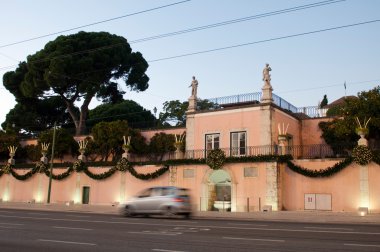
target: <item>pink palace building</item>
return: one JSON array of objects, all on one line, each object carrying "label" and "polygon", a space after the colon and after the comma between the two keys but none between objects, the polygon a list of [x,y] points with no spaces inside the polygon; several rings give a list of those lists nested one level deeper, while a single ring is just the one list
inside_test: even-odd
[{"label": "pink palace building", "polygon": [[[124,202],[129,198],[147,187],[170,185],[189,188],[191,193],[193,205],[196,211],[222,211],[241,212],[264,211],[282,211],[286,210],[301,211],[309,210],[320,211],[342,211],[355,212],[359,209],[374,213],[380,211],[380,167],[374,162],[364,165],[351,162],[344,166],[348,153],[334,151],[322,140],[318,122],[332,120],[325,116],[327,110],[316,107],[298,108],[274,94],[269,73],[270,69],[268,63],[263,71],[263,83],[262,92],[211,99],[218,107],[207,110],[197,110],[197,80],[193,76],[192,91],[186,116],[186,127],[172,129],[143,131],[142,135],[149,140],[155,133],[164,132],[168,134],[186,135],[186,149],[184,153],[178,149],[171,158],[187,160],[205,158],[212,149],[221,149],[227,157],[236,157],[236,161],[225,162],[219,169],[211,169],[209,165],[200,162],[176,163],[169,166],[169,170],[156,178],[148,180],[138,179],[129,172],[116,171],[112,176],[101,180],[94,179],[81,172],[72,172],[65,180],[52,180],[51,195],[51,202],[58,204],[115,204]],[[0,197],[2,201],[42,203],[46,202],[49,177],[42,173],[37,173],[25,180],[19,180],[10,174],[3,174],[0,178]],[[260,155],[291,154],[294,159],[288,162],[281,162],[277,160],[248,159]],[[163,165],[134,165],[136,172],[142,174],[154,173]],[[322,172],[326,169],[333,169],[336,165],[345,167],[331,176],[312,177],[306,174]],[[94,174],[99,174],[109,171],[110,167],[89,167],[88,170]],[[56,175],[65,172],[66,168],[56,169],[52,172]],[[17,169],[18,175],[26,174],[30,169]],[[131,162],[137,158],[132,155],[126,155]],[[362,139],[362,144],[366,144],[366,140]]]}]

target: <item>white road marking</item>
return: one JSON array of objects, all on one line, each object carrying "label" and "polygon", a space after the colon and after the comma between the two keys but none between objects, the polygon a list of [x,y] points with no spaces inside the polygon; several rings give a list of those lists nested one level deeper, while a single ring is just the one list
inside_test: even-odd
[{"label": "white road marking", "polygon": [[28,213],[26,214],[33,215],[41,215],[41,216],[45,215],[49,215],[51,214],[43,213]]},{"label": "white road marking", "polygon": [[380,249],[380,245],[376,245],[364,244],[343,244],[346,246],[352,246],[367,247],[379,247]]},{"label": "white road marking", "polygon": [[186,252],[184,251],[172,250],[158,249],[152,249],[152,251],[168,252]]},{"label": "white road marking", "polygon": [[211,229],[204,228],[200,228],[194,227],[196,228],[182,227],[174,227],[173,230],[179,230],[185,232],[193,232],[204,231],[208,231]]},{"label": "white road marking", "polygon": [[60,229],[66,229],[77,230],[81,230],[90,231],[94,229],[82,228],[68,227],[57,226],[53,226],[53,228]]},{"label": "white road marking", "polygon": [[163,222],[170,222],[174,223],[172,222],[181,223],[187,223],[192,224],[199,223],[195,221],[191,221],[181,220],[183,221],[179,220],[166,220]]},{"label": "white road marking", "polygon": [[[366,232],[350,231],[318,230],[292,229],[276,228],[254,227],[231,227],[227,226],[205,225],[199,225],[198,228],[224,229],[249,230],[273,231],[290,232],[298,232],[319,233],[323,233],[346,234],[371,235],[379,235],[380,237],[380,232]],[[113,221],[89,220],[77,219],[57,218],[35,217],[20,216],[10,215],[0,215],[0,217],[8,218],[21,219],[47,220],[60,221],[72,222],[95,223],[120,224],[138,225],[149,226],[162,226],[173,227],[177,226],[188,227],[194,227],[189,225],[175,225],[155,223],[132,222],[130,221],[123,222]]]},{"label": "white road marking", "polygon": [[0,223],[0,225],[15,225],[20,226],[25,224],[10,223]]},{"label": "white road marking", "polygon": [[153,232],[147,231],[144,231],[140,232],[127,232],[133,234],[151,235],[161,235],[174,236],[182,234],[183,233],[177,232]]},{"label": "white road marking", "polygon": [[248,238],[232,237],[223,237],[223,239],[239,240],[257,241],[273,242],[285,242],[285,240],[281,240],[269,239],[260,239]]},{"label": "white road marking", "polygon": [[303,227],[306,229],[314,229],[329,230],[346,230],[350,231],[354,229],[350,228],[336,228],[320,227]]},{"label": "white road marking", "polygon": [[261,227],[265,227],[269,225],[259,224],[250,224],[236,223],[227,223],[230,225],[245,226]]},{"label": "white road marking", "polygon": [[96,246],[98,244],[90,243],[77,242],[71,241],[67,241],[55,240],[39,239],[38,240],[38,241],[45,242],[61,243],[69,244],[84,245],[92,246]]},{"label": "white road marking", "polygon": [[16,227],[8,226],[0,226],[0,228],[9,229],[16,229]]},{"label": "white road marking", "polygon": [[71,217],[84,218],[90,218],[90,216],[74,215],[66,215],[67,217]]}]

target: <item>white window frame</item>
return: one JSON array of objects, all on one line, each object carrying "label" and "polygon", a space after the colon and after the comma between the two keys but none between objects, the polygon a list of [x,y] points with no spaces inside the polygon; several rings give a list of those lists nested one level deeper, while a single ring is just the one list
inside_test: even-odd
[{"label": "white window frame", "polygon": [[[206,151],[210,150],[219,149],[220,147],[220,133],[213,133],[209,134],[205,134],[205,149]],[[211,137],[211,148],[208,148],[208,137]],[[216,142],[215,140],[216,137],[218,137],[218,141]],[[217,147],[216,144],[216,143],[217,143]]]},{"label": "white window frame", "polygon": [[[230,133],[230,155],[233,156],[246,156],[247,154],[247,132],[245,131],[236,131]],[[241,135],[243,135],[244,133],[244,146],[242,146],[241,140]],[[235,133],[237,136],[237,142],[234,138]]]}]

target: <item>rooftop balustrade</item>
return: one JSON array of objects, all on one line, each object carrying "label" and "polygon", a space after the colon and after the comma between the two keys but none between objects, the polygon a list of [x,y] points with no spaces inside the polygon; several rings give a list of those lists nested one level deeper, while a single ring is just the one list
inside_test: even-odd
[{"label": "rooftop balustrade", "polygon": [[[259,104],[261,100],[262,94],[260,91],[255,93],[251,93],[220,97],[207,99],[210,102],[212,102],[218,105],[222,108],[234,105],[240,105],[250,103],[255,103]],[[300,113],[312,118],[321,117],[325,117],[326,115],[327,109],[321,109],[317,106],[297,107],[293,105],[287,101],[276,94],[272,94],[273,103],[279,107],[293,113]]]}]

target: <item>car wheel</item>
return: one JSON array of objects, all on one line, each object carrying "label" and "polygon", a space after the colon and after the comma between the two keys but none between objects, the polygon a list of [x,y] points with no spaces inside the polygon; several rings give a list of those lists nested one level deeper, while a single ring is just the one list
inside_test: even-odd
[{"label": "car wheel", "polygon": [[127,217],[132,217],[133,216],[133,212],[130,206],[126,206],[124,209],[124,216]]},{"label": "car wheel", "polygon": [[173,217],[175,214],[175,212],[173,208],[171,207],[167,207],[165,210],[164,215],[167,217]]},{"label": "car wheel", "polygon": [[190,219],[191,217],[191,213],[185,213],[184,216],[185,219]]}]

